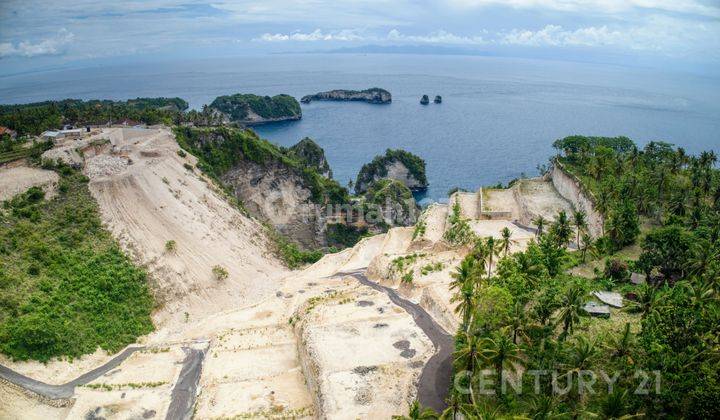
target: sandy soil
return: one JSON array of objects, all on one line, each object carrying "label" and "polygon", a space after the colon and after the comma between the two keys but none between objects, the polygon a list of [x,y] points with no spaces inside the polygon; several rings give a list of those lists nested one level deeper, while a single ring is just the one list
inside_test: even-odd
[{"label": "sandy soil", "polygon": [[46,194],[46,198],[52,198],[55,194],[59,177],[56,172],[23,166],[17,166],[15,167],[6,167],[0,168],[0,202],[8,200],[34,186],[38,186],[42,187]]},{"label": "sandy soil", "polygon": [[[169,320],[180,323],[186,315],[198,316],[255,302],[271,292],[278,284],[277,279],[285,273],[280,264],[268,251],[269,247],[259,223],[241,214],[223,199],[208,180],[183,168],[187,161],[177,155],[178,146],[168,130],[111,129],[108,134],[114,150],[88,158],[85,171],[91,179],[90,188],[101,209],[103,220],[124,248],[139,262],[148,267],[157,298],[163,307],[155,316],[156,323],[161,325]],[[229,275],[227,279],[217,280],[211,272],[216,265],[225,268]],[[166,251],[166,241],[176,241],[176,251]]]},{"label": "sandy soil", "polygon": [[392,303],[386,295],[363,286],[356,286],[355,290],[348,290],[310,306],[301,307],[298,313],[300,320],[297,329],[304,347],[302,351],[307,359],[306,371],[310,371],[309,381],[317,390],[317,399],[321,417],[344,419],[361,418],[388,418],[394,414],[405,412],[417,392],[414,385],[425,362],[434,351],[432,344],[406,312]]},{"label": "sandy soil", "polygon": [[521,221],[526,224],[531,224],[533,219],[540,216],[549,221],[554,220],[560,210],[564,210],[570,215],[572,211],[572,205],[559,194],[550,181],[544,181],[540,179],[529,179],[520,181],[513,188],[517,190],[516,197],[522,210],[521,217]]},{"label": "sandy soil", "polygon": [[483,197],[483,211],[492,212],[511,212],[510,220],[519,219],[519,211],[518,206],[511,189],[482,189]]},{"label": "sandy soil", "polygon": [[22,390],[10,384],[0,380],[0,419],[47,420],[68,418],[67,417],[71,407],[54,407],[39,401],[35,397],[28,395]]},{"label": "sandy soil", "polygon": [[475,219],[479,218],[479,214],[480,210],[479,208],[480,204],[479,198],[477,193],[465,192],[457,192],[451,197],[449,202],[451,205],[458,201],[461,207],[461,217],[469,219]]},{"label": "sandy soil", "polygon": [[423,235],[415,239],[416,244],[413,245],[417,248],[421,248],[430,245],[436,244],[440,242],[445,231],[447,222],[449,208],[448,205],[435,203],[429,206],[424,212],[420,219],[425,223],[426,227]]}]

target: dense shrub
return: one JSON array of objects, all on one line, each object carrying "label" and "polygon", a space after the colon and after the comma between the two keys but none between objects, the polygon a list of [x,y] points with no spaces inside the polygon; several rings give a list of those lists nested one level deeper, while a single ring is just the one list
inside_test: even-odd
[{"label": "dense shrub", "polygon": [[45,200],[40,189],[32,188],[4,205],[0,222],[0,351],[16,359],[34,359],[44,361],[56,356],[74,357],[93,352],[99,347],[111,351],[116,351],[131,343],[140,335],[149,333],[153,328],[150,316],[153,304],[144,272],[134,266],[120,250],[107,231],[102,228],[97,207],[88,190],[85,177],[69,169],[61,171],[61,183],[66,186],[66,191],[51,200]]}]

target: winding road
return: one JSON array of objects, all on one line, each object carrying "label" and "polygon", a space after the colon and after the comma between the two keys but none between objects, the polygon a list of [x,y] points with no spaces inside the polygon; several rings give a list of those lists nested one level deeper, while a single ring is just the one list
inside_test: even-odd
[{"label": "winding road", "polygon": [[[100,377],[120,365],[135,352],[146,349],[142,346],[129,347],[106,363],[90,371],[67,383],[60,385],[53,385],[38,381],[16,372],[6,366],[0,365],[0,378],[33,393],[52,400],[72,398],[76,387],[87,384]],[[197,388],[205,355],[207,349],[198,349],[190,347],[182,347],[186,354],[180,373],[171,394],[171,399],[166,418],[172,420],[181,420],[190,419],[197,394]]]},{"label": "winding road", "polygon": [[146,347],[129,347],[106,363],[101,366],[90,371],[67,383],[60,385],[53,385],[38,381],[16,372],[0,364],[0,378],[5,380],[15,385],[49,399],[64,399],[72,397],[76,386],[84,385],[98,378],[118,366],[134,353]]},{"label": "winding road", "polygon": [[414,321],[432,342],[436,350],[435,354],[426,363],[420,375],[418,386],[418,400],[422,406],[432,408],[441,413],[447,406],[446,400],[451,387],[452,365],[452,354],[454,350],[454,340],[421,306],[399,296],[396,290],[376,283],[368,279],[363,271],[353,271],[355,272],[338,273],[338,275],[352,276],[362,284],[387,294],[391,301],[402,308],[412,316]]}]

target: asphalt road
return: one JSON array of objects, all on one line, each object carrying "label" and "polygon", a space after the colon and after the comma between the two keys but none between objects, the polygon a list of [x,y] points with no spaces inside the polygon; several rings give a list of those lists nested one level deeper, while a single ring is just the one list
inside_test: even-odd
[{"label": "asphalt road", "polygon": [[175,386],[172,391],[171,399],[166,418],[168,420],[187,420],[192,418],[195,401],[197,394],[197,388],[199,381],[206,350],[183,347],[186,355],[182,368]]},{"label": "asphalt road", "polygon": [[454,350],[454,339],[420,306],[399,296],[394,289],[380,285],[368,279],[363,272],[352,272],[350,273],[337,273],[351,276],[357,279],[360,283],[387,294],[391,301],[402,308],[411,315],[418,326],[430,339],[436,350],[435,354],[428,360],[421,373],[418,385],[418,400],[423,407],[430,407],[439,412],[443,411],[447,406],[446,400],[450,391],[452,370],[452,354]]},{"label": "asphalt road", "polygon": [[94,380],[120,365],[125,360],[136,351],[144,349],[144,347],[128,347],[121,353],[103,365],[84,374],[70,382],[60,385],[53,385],[38,381],[18,373],[0,364],[0,378],[49,399],[58,399],[69,398],[73,396],[75,387],[86,384]]}]

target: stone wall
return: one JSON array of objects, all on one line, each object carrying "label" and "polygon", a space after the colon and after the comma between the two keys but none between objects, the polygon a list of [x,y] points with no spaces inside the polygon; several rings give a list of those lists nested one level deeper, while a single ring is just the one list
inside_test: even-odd
[{"label": "stone wall", "polygon": [[595,209],[594,200],[592,193],[584,188],[580,180],[563,168],[559,162],[555,159],[550,174],[550,178],[556,190],[578,210],[583,210],[586,214],[589,234],[595,239],[603,234],[604,219],[600,212]]}]

